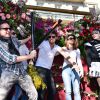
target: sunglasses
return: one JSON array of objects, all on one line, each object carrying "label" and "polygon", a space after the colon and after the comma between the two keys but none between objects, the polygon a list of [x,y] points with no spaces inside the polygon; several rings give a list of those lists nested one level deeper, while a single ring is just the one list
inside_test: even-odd
[{"label": "sunglasses", "polygon": [[8,31],[9,30],[11,30],[11,28],[0,28],[0,29]]},{"label": "sunglasses", "polygon": [[100,34],[96,32],[94,33],[92,33],[92,35],[96,34]]},{"label": "sunglasses", "polygon": [[75,40],[74,36],[73,38],[69,38],[66,40]]},{"label": "sunglasses", "polygon": [[48,38],[55,38],[55,36],[48,36]]}]

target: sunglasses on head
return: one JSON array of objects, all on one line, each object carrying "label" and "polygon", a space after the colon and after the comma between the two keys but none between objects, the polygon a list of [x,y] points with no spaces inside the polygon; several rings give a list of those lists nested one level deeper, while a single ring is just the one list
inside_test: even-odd
[{"label": "sunglasses on head", "polygon": [[100,34],[97,32],[93,33],[92,34],[92,35],[96,34]]},{"label": "sunglasses on head", "polygon": [[92,33],[92,35],[96,34],[100,34],[100,30],[94,30]]},{"label": "sunglasses on head", "polygon": [[7,30],[5,31],[10,30],[11,30],[11,28],[0,28],[0,29]]},{"label": "sunglasses on head", "polygon": [[55,38],[55,36],[48,36],[48,38]]}]

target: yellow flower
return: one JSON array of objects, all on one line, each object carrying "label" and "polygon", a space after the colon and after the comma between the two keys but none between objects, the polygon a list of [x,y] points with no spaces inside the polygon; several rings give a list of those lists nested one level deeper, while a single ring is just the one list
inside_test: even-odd
[{"label": "yellow flower", "polygon": [[39,75],[36,69],[33,65],[29,64],[27,71],[28,73],[31,77],[36,89],[38,90],[39,89],[45,89],[46,87],[46,85],[43,81],[43,80]]}]

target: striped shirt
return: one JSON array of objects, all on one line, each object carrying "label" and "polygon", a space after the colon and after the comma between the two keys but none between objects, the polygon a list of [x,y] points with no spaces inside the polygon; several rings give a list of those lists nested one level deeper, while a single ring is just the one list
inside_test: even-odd
[{"label": "striped shirt", "polygon": [[[0,67],[2,71],[5,70],[12,72],[17,75],[21,75],[22,73],[22,75],[26,74],[23,64],[21,62],[17,63],[16,61],[17,55],[11,54],[9,53],[8,48],[8,43],[0,40]],[[20,45],[20,43],[17,38],[13,37],[12,36],[12,41],[15,46],[16,50],[17,48],[17,51]]]}]

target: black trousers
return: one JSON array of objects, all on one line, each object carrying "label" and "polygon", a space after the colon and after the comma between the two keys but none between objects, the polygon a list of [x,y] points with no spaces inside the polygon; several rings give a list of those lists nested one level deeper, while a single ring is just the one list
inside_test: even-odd
[{"label": "black trousers", "polygon": [[51,71],[51,70],[38,66],[39,67],[36,67],[40,76],[41,76],[43,80],[47,86],[47,90],[45,90],[39,89],[38,92],[38,100],[45,100],[45,97],[46,93],[45,95],[46,91],[48,92],[47,96],[47,100],[54,100],[55,95],[56,91],[56,89],[53,77]]}]

